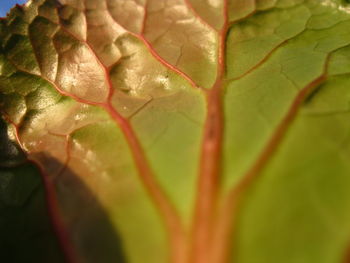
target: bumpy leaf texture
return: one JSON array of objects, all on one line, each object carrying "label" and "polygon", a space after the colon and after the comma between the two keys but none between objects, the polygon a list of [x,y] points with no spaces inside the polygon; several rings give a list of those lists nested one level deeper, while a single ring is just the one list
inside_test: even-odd
[{"label": "bumpy leaf texture", "polygon": [[1,126],[0,215],[0,245],[7,262],[132,263],[332,263],[349,262],[350,226],[350,77],[350,4],[344,0],[32,0],[23,6],[17,6],[0,24],[0,108],[3,121]]}]

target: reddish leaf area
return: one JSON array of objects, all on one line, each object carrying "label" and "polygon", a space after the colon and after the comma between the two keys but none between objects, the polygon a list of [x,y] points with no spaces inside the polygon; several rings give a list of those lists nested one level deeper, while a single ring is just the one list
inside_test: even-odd
[{"label": "reddish leaf area", "polygon": [[[257,71],[282,47],[295,37],[284,40],[274,47],[259,61],[242,75],[229,79],[227,75],[227,63],[226,59],[228,36],[233,25],[254,16],[257,12],[256,1],[223,0],[221,15],[223,22],[220,28],[202,16],[190,0],[177,1],[177,4],[184,8],[210,32],[215,32],[217,39],[216,62],[216,77],[209,87],[205,87],[194,71],[188,69],[180,56],[174,61],[171,52],[163,52],[163,43],[159,44],[153,32],[162,31],[164,25],[156,25],[157,1],[147,1],[141,12],[135,10],[138,23],[130,23],[131,18],[123,20],[121,15],[110,10],[114,8],[106,3],[106,12],[120,30],[124,30],[132,37],[143,44],[152,57],[173,74],[182,79],[199,93],[204,94],[206,105],[206,114],[200,150],[200,161],[198,165],[197,186],[195,193],[195,203],[189,227],[187,226],[177,208],[159,181],[145,149],[129,117],[125,117],[114,104],[117,97],[117,90],[111,76],[115,66],[122,62],[101,55],[97,38],[87,37],[83,29],[86,24],[76,27],[64,20],[66,1],[56,1],[55,13],[60,19],[57,23],[61,37],[82,45],[81,51],[90,54],[89,63],[96,63],[100,72],[86,70],[86,74],[92,76],[100,90],[87,88],[85,93],[78,89],[68,89],[64,87],[64,79],[53,78],[45,72],[42,56],[35,48],[35,41],[30,39],[41,72],[37,74],[16,65],[16,61],[12,61],[19,71],[38,76],[48,82],[64,97],[68,97],[82,104],[94,106],[104,110],[121,130],[129,147],[139,178],[163,220],[169,241],[171,263],[220,263],[229,261],[232,243],[232,234],[236,232],[235,225],[239,207],[246,190],[252,186],[273,157],[288,133],[303,104],[312,93],[329,79],[328,69],[331,53],[328,54],[323,65],[323,72],[298,91],[285,114],[274,129],[257,158],[246,172],[225,196],[221,194],[222,182],[221,182],[225,121],[223,99],[227,87],[231,81],[238,81]],[[46,190],[49,209],[56,232],[68,262],[75,263],[80,261],[64,225],[58,203],[54,182],[41,163],[33,157],[32,161],[36,163],[41,170]],[[70,161],[70,137],[65,134],[53,134],[65,140],[66,162],[56,176],[61,175]],[[17,143],[23,144],[19,124],[8,118],[16,128]],[[186,52],[188,61],[201,63],[201,54],[194,54],[192,58]],[[90,11],[84,6],[84,1],[73,1],[78,7],[82,6],[82,13]],[[55,48],[65,54],[64,48],[57,39]],[[85,1],[92,6],[100,4],[92,1]],[[86,61],[80,62],[79,66],[86,66]],[[137,111],[147,106],[149,101]]]}]

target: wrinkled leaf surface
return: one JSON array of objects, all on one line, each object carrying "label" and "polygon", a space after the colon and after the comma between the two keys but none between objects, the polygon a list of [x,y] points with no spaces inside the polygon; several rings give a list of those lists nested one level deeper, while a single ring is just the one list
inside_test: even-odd
[{"label": "wrinkled leaf surface", "polygon": [[[32,0],[23,6],[17,6],[0,24],[0,112],[7,126],[1,142],[3,150],[0,175],[0,202],[8,206],[40,203],[45,199],[54,230],[47,230],[51,256],[59,262],[202,263],[311,263],[344,263],[350,240],[350,89],[350,4],[344,0],[80,0]],[[0,236],[0,244],[18,235],[19,228],[29,223],[23,219]],[[34,196],[30,193],[39,184],[46,189]],[[9,209],[2,209],[4,216],[15,216]],[[28,249],[37,246],[28,238]]]}]

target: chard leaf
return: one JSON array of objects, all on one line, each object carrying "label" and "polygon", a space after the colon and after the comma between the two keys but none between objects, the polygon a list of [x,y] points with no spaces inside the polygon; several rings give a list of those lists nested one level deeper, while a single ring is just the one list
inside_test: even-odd
[{"label": "chard leaf", "polygon": [[0,250],[2,261],[7,262],[47,262],[60,263],[65,262],[64,256],[61,250],[53,228],[50,222],[45,197],[45,190],[40,173],[33,163],[26,161],[25,155],[17,145],[8,138],[8,131],[6,123],[0,118],[0,136],[1,140],[0,149],[0,231],[1,235],[0,242]]},{"label": "chard leaf", "polygon": [[[349,101],[350,45],[350,4],[344,0],[30,0],[26,5],[15,7],[6,18],[0,21],[0,111],[8,132],[1,138],[2,162],[12,167],[14,162],[16,171],[0,172],[0,200],[8,205],[26,202],[35,187],[41,184],[42,193],[36,197],[41,205],[46,201],[53,229],[45,229],[54,260],[70,262],[191,263],[296,263],[309,262],[332,263],[349,261],[348,250],[350,239],[350,121]],[[0,244],[15,237],[19,231],[14,224],[0,236]],[[48,262],[38,256],[35,262]],[[28,249],[39,244],[28,242]]]}]

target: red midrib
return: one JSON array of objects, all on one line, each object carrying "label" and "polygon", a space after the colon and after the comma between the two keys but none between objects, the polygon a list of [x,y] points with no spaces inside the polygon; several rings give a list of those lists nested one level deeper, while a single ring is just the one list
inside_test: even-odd
[{"label": "red midrib", "polygon": [[324,65],[323,73],[300,90],[292,102],[286,114],[282,119],[262,150],[258,157],[252,165],[237,184],[231,189],[229,193],[223,201],[219,209],[217,219],[216,226],[214,254],[215,262],[227,262],[229,254],[230,241],[234,231],[235,219],[236,218],[240,199],[247,188],[256,180],[273,156],[281,142],[286,135],[298,112],[301,105],[312,91],[327,80],[326,71],[329,59],[328,55]]},{"label": "red midrib", "polygon": [[[207,100],[208,104],[208,110],[203,139],[199,179],[197,191],[197,199],[192,227],[192,246],[190,263],[220,263],[227,262],[230,249],[229,245],[232,235],[232,230],[237,212],[239,200],[244,192],[254,181],[259,175],[272,157],[277,148],[280,144],[297,114],[300,106],[310,93],[327,79],[326,73],[329,57],[327,56],[323,71],[321,75],[313,80],[298,92],[286,114],[281,121],[259,156],[241,180],[230,192],[228,196],[218,203],[217,196],[220,185],[220,180],[221,166],[220,168],[223,135],[222,90],[225,83],[225,60],[226,38],[230,25],[227,16],[227,0],[225,2],[225,23],[220,33],[220,41],[218,71],[217,80],[208,94]],[[269,58],[272,53],[288,41],[287,39],[280,44],[256,66],[249,70],[247,74],[254,70]],[[255,11],[251,14],[247,14],[248,17],[255,13]]]},{"label": "red midrib", "polygon": [[229,28],[228,15],[228,5],[227,0],[225,0],[223,9],[224,17],[224,23],[219,33],[217,76],[215,83],[207,93],[207,103],[208,107],[206,120],[202,142],[201,158],[199,172],[197,191],[197,195],[191,232],[191,240],[190,263],[212,263],[213,258],[212,251],[214,228],[214,224],[217,201],[217,195],[219,188],[220,181],[221,165],[223,126],[222,97],[223,86],[225,85],[226,63],[225,59],[226,45],[226,40]]}]

